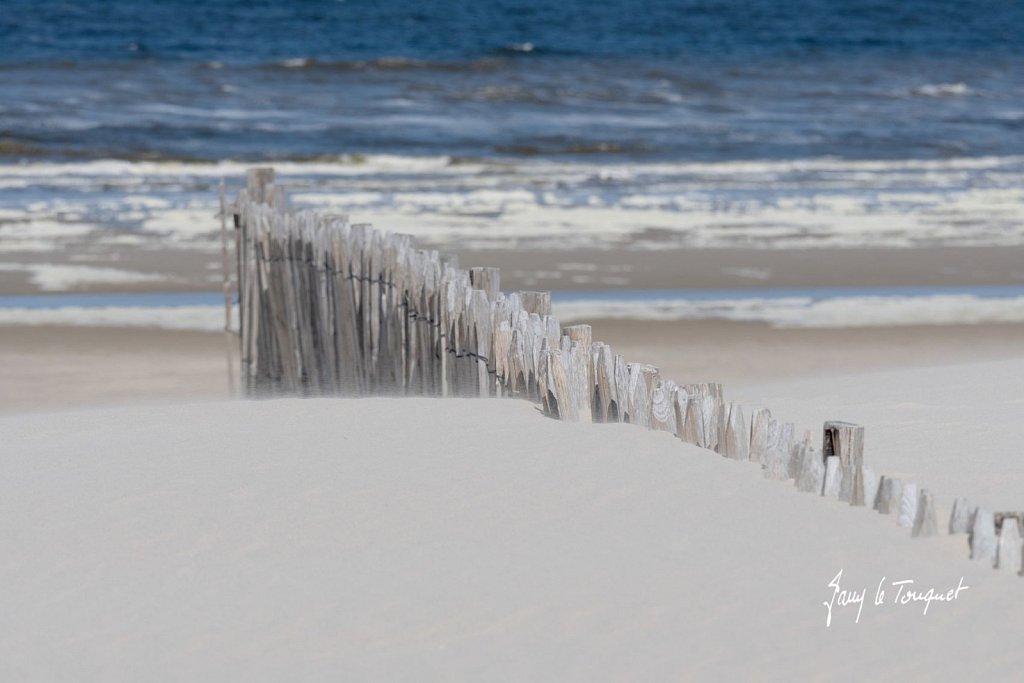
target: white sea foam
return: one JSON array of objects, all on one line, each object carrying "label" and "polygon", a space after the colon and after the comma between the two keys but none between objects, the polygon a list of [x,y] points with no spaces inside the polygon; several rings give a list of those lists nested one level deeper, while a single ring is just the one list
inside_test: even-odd
[{"label": "white sea foam", "polygon": [[0,250],[11,250],[16,249],[21,241],[43,240],[48,241],[83,237],[97,228],[94,226],[78,222],[39,219],[22,222],[13,222],[3,226],[3,242],[0,246]]},{"label": "white sea foam", "polygon": [[0,263],[0,272],[26,272],[32,283],[42,291],[63,291],[84,285],[107,284],[133,284],[165,281],[167,277],[157,274],[105,267],[44,263]]},{"label": "white sea foam", "polygon": [[923,86],[913,89],[914,94],[931,97],[940,97],[957,96],[967,94],[970,89],[964,82],[957,82],[954,83],[927,84]]},{"label": "white sea foam", "polygon": [[[287,189],[294,204],[343,213],[386,230],[407,232],[432,245],[465,249],[539,247],[559,250],[583,247],[616,249],[713,248],[795,249],[804,248],[1024,245],[1020,207],[1024,202],[1024,157],[867,161],[820,159],[774,161],[606,163],[529,160],[456,160],[443,156],[417,157],[370,155],[328,161],[275,163],[279,184]],[[0,211],[0,232],[18,239],[4,240],[5,251],[32,250],[65,237],[51,232],[54,225],[66,225],[68,235],[88,228],[93,246],[101,246],[116,235],[135,234],[158,240],[161,247],[214,249],[219,228],[216,184],[226,177],[230,199],[239,188],[249,163],[227,161],[216,163],[102,161],[0,165],[0,185],[8,196]]]},{"label": "white sea foam", "polygon": [[[181,330],[212,331],[222,331],[224,327],[224,306],[197,305],[172,307],[126,307],[120,306],[100,307],[18,308],[0,308],[0,325],[56,325],[100,327],[143,327]],[[232,318],[237,321],[237,313]]]},{"label": "white sea foam", "polygon": [[859,296],[816,300],[808,297],[774,298],[746,298],[702,300],[667,299],[640,301],[586,300],[554,303],[553,311],[562,323],[604,319],[618,319],[664,321],[711,319],[769,323],[774,327],[825,328],[1024,322],[1024,297],[987,298],[970,295],[938,295],[934,296]]}]

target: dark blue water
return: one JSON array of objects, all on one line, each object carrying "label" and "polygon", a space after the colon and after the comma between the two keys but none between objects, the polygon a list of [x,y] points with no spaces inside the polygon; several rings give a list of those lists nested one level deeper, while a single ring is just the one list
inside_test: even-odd
[{"label": "dark blue water", "polygon": [[1024,154],[1024,3],[1011,0],[950,1],[760,0],[457,2],[382,0],[279,2],[166,0],[161,2],[3,0],[0,23],[0,160],[30,158],[305,159],[364,153],[718,160],[837,157],[895,159]]},{"label": "dark blue water", "polygon": [[595,0],[458,2],[450,0],[304,0],[300,2],[164,0],[156,3],[133,0],[5,0],[1,32],[4,62],[96,62],[135,59],[220,61],[255,64],[293,57],[306,57],[328,62],[396,56],[418,59],[459,61],[524,49],[528,42],[538,55],[630,58],[656,57],[717,58],[812,57],[827,54],[945,55],[1022,54],[1022,4],[1008,0],[904,0],[896,3],[885,0]]}]

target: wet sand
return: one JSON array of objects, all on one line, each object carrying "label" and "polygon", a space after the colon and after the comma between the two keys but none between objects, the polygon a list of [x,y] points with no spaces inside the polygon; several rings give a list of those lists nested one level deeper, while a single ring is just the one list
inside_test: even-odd
[{"label": "wet sand", "polygon": [[612,288],[645,289],[695,289],[938,286],[1014,285],[1024,283],[1024,247],[931,247],[900,249],[817,249],[795,250],[673,248],[632,250],[625,246],[612,250],[598,250],[456,251],[461,265],[488,265],[502,268],[502,289],[589,290]]},{"label": "wet sand", "polygon": [[[461,266],[496,266],[502,269],[502,289],[583,290],[612,289],[719,289],[773,288],[1020,285],[1024,282],[1024,247],[932,247],[872,249],[864,248],[783,250],[748,249],[638,248],[627,243],[604,249],[534,249],[528,242],[511,249],[467,250],[454,243],[421,244],[456,256]],[[67,245],[58,253],[11,252],[3,254],[1,261],[44,270],[51,265],[117,270],[158,277],[152,280],[104,281],[102,272],[70,273],[68,285],[51,291],[130,292],[149,291],[218,291],[223,280],[218,236],[208,250],[149,248],[132,246],[104,247],[102,254],[91,250],[87,242]],[[43,289],[30,271],[0,269],[0,293],[8,295],[40,293]]]},{"label": "wet sand", "polygon": [[[767,382],[833,376],[888,369],[1015,358],[1024,355],[1024,324],[835,329],[776,329],[761,323],[710,321],[651,322],[593,320],[594,338],[608,343],[628,360],[656,364],[665,376],[680,382],[715,381],[734,389]],[[141,328],[104,328],[47,326],[0,326],[0,411],[5,413],[160,400],[223,398],[230,395],[226,341],[223,334]],[[233,355],[231,369],[235,369],[238,357]]]},{"label": "wet sand", "polygon": [[0,332],[0,412],[13,413],[113,404],[120,405],[165,400],[225,398],[230,396],[226,340],[223,334],[138,328],[106,328],[43,326],[2,326]]},{"label": "wet sand", "polygon": [[878,370],[1017,358],[1024,355],[1024,324],[910,326],[833,329],[774,328],[766,324],[723,321],[644,322],[612,320],[592,321],[594,338],[608,343],[629,361],[640,361],[658,366],[662,375],[680,382],[721,382],[728,388],[781,380],[833,376]]}]

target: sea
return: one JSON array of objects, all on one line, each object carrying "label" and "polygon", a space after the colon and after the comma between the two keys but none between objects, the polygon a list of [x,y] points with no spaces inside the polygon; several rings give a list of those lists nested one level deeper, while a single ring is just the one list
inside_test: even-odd
[{"label": "sea", "polygon": [[[82,282],[123,286],[133,275],[102,260],[106,251],[167,248],[216,252],[217,186],[223,176],[234,190],[246,165],[273,162],[299,205],[326,206],[417,237],[438,248],[698,248],[791,249],[1024,244],[1024,3],[1007,0],[678,0],[444,1],[356,0],[252,1],[3,0],[0,23],[0,273],[27,272],[41,291],[69,291]],[[86,238],[92,250],[71,267],[55,255]]]},{"label": "sea", "polygon": [[329,159],[340,155],[373,154],[707,161],[836,157],[846,159],[933,159],[1024,155],[1024,3],[1007,0],[617,0],[508,1],[306,0],[301,2],[161,0],[4,0],[0,28],[0,153],[4,159]]}]

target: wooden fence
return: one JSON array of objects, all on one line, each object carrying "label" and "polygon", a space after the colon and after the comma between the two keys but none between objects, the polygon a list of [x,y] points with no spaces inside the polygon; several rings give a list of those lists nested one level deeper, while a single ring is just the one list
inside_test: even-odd
[{"label": "wooden fence", "polygon": [[[233,209],[237,238],[242,388],[250,396],[339,394],[344,395],[501,396],[526,398],[540,405],[547,416],[573,421],[622,422],[673,433],[681,440],[734,459],[758,462],[769,479],[794,481],[798,489],[891,514],[916,537],[939,533],[933,494],[911,482],[883,476],[878,480],[863,460],[864,428],[847,422],[825,422],[819,451],[808,432],[798,440],[793,423],[784,423],[766,409],[753,410],[748,422],[740,404],[726,401],[720,383],[680,384],[661,376],[656,366],[627,361],[607,344],[592,339],[591,325],[561,326],[552,314],[550,292],[501,292],[499,269],[483,267],[460,269],[454,259],[415,247],[410,236],[376,231],[368,224],[349,224],[348,217],[288,209],[285,193],[274,185],[272,169],[252,169]],[[993,513],[958,499],[950,516],[949,533],[968,533],[971,556],[1021,572],[1023,514]]]}]

